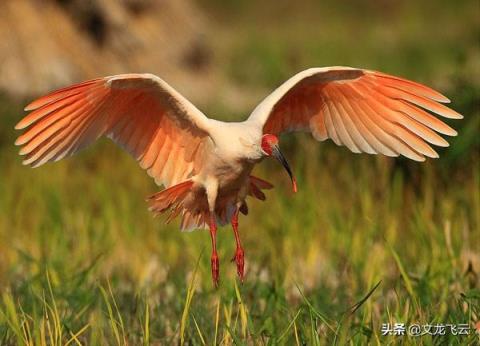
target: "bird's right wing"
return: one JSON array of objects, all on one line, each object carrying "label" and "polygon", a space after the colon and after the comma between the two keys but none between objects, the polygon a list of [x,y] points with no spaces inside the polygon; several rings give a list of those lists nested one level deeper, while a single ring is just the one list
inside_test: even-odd
[{"label": "bird's right wing", "polygon": [[24,164],[36,167],[50,161],[56,161],[73,154],[85,147],[104,134],[129,152],[158,184],[169,186],[194,175],[202,163],[203,150],[209,135],[209,119],[186,99],[161,79],[151,74],[126,74],[92,80],[62,89],[40,98],[28,105],[24,110],[32,111],[16,125],[16,129],[27,129],[14,143],[21,146],[20,154],[25,155]]},{"label": "bird's right wing", "polygon": [[263,128],[263,133],[278,134],[294,131],[308,131],[318,140],[322,141],[330,138],[338,145],[344,145],[354,152],[379,153],[390,156],[402,155],[418,161],[426,160],[424,156],[438,157],[437,153],[425,142],[440,146],[448,146],[448,142],[434,132],[455,136],[457,132],[428,112],[459,120],[461,115],[440,103],[449,103],[448,99],[439,93],[425,86],[408,80],[374,71],[345,67],[327,67],[325,68],[312,68],[301,72],[292,77],[279,87],[259,104],[248,119]]}]

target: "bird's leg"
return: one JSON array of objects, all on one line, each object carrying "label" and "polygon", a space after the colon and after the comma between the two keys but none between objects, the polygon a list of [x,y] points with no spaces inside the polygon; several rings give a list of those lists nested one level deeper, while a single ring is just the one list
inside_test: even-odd
[{"label": "bird's leg", "polygon": [[232,227],[233,229],[236,242],[236,249],[234,257],[232,258],[232,262],[235,261],[237,266],[237,273],[241,281],[242,282],[243,282],[244,276],[244,251],[241,245],[241,243],[238,231],[238,221],[239,209],[238,207],[235,211],[231,220]]},{"label": "bird's leg", "polygon": [[209,225],[212,244],[211,266],[212,276],[213,283],[216,288],[218,288],[219,282],[219,261],[217,252],[216,247],[216,240],[217,224],[216,226],[215,216],[213,212],[210,212],[210,216]]},{"label": "bird's leg", "polygon": [[209,210],[209,226],[212,244],[211,267],[213,283],[216,288],[218,288],[219,282],[219,261],[217,252],[216,247],[216,237],[217,229],[215,211],[216,200],[218,192],[218,181],[210,177],[206,182],[205,185]]}]

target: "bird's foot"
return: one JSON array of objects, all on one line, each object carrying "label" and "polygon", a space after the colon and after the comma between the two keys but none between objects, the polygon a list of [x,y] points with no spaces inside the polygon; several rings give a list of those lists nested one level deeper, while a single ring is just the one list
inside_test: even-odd
[{"label": "bird's foot", "polygon": [[218,256],[216,252],[213,252],[211,258],[211,266],[213,285],[214,283],[215,288],[218,288],[219,284],[219,261]]},{"label": "bird's foot", "polygon": [[231,262],[234,262],[235,260],[237,267],[237,273],[242,283],[243,283],[244,277],[244,251],[242,247],[237,247],[235,254],[232,259]]}]

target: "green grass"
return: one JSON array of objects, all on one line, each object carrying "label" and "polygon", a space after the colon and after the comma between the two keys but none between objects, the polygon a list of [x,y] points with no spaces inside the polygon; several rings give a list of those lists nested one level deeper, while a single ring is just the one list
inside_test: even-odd
[{"label": "green grass", "polygon": [[[180,233],[175,224],[166,226],[148,212],[143,198],[159,189],[129,156],[105,140],[72,159],[33,170],[22,166],[15,150],[13,125],[21,116],[21,104],[2,99],[0,112],[0,345],[67,345],[260,344],[357,345],[366,344],[471,345],[480,342],[472,327],[480,318],[480,165],[478,131],[480,126],[478,70],[478,25],[475,21],[475,2],[464,2],[455,7],[444,1],[437,7],[433,1],[417,6],[392,2],[390,7],[377,9],[374,1],[362,1],[363,6],[353,9],[343,2],[333,8],[307,1],[302,10],[283,5],[283,10],[270,10],[266,4],[256,8],[252,1],[222,5],[211,0],[202,2],[223,29],[214,38],[219,61],[225,68],[225,76],[244,89],[259,86],[258,96],[304,66],[342,64],[371,67],[426,82],[444,91],[453,101],[453,107],[465,115],[465,120],[450,123],[460,133],[449,148],[439,150],[441,158],[420,164],[401,159],[356,155],[329,142],[319,144],[302,133],[282,140],[281,144],[298,178],[299,193],[292,195],[288,178],[275,161],[264,161],[254,172],[277,186],[267,194],[267,202],[251,201],[249,216],[240,218],[240,231],[246,252],[246,279],[243,285],[237,281],[235,264],[229,263],[236,245],[230,227],[218,231],[221,287],[213,290],[210,273],[210,240],[207,232]],[[381,324],[397,322],[408,324],[469,323],[472,329],[469,337],[397,337],[381,335]],[[220,101],[206,106],[209,115],[230,110]],[[362,41],[353,38],[357,23]],[[316,15],[322,20],[316,33]]]}]

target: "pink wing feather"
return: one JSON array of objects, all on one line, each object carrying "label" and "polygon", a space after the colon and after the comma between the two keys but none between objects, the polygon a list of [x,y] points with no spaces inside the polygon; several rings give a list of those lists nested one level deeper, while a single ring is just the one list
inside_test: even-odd
[{"label": "pink wing feather", "polygon": [[310,131],[316,139],[322,141],[330,138],[338,145],[346,145],[352,152],[380,153],[390,156],[403,155],[417,161],[423,161],[426,157],[439,157],[427,142],[439,146],[448,146],[448,142],[435,132],[451,136],[456,136],[457,132],[430,113],[448,118],[461,119],[461,115],[440,103],[449,103],[448,98],[425,86],[408,80],[373,71],[343,67],[330,68],[315,68],[303,71],[287,81],[264,100],[254,111],[248,120],[262,124],[264,133],[279,134],[292,131]]},{"label": "pink wing feather", "polygon": [[50,161],[56,161],[66,156],[72,155],[103,135],[107,136],[130,153],[157,183],[169,186],[185,179],[194,174],[201,166],[204,140],[208,137],[208,118],[160,78],[149,74],[127,74],[92,80],[55,91],[30,103],[25,109],[31,112],[16,125],[16,129],[26,129],[22,135],[17,138],[16,145],[22,146],[20,154],[25,155],[24,164],[36,167]]}]

